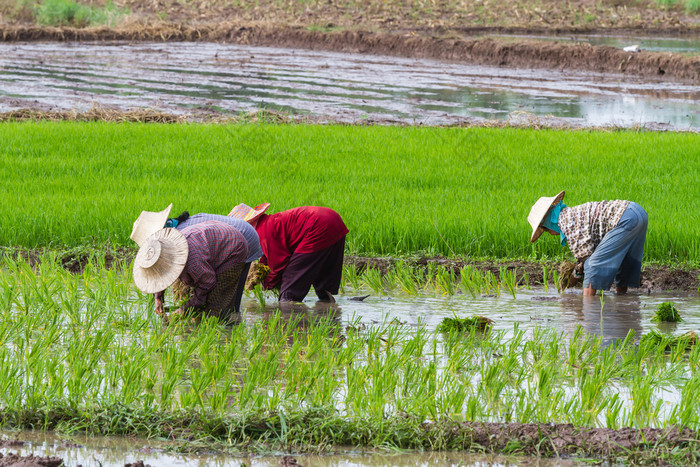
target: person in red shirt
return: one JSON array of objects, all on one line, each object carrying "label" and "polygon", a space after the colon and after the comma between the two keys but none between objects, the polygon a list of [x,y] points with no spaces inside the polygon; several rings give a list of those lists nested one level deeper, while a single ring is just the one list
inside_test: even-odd
[{"label": "person in red shirt", "polygon": [[323,207],[303,206],[269,215],[264,213],[270,205],[267,203],[251,208],[243,204],[234,207],[229,216],[244,219],[254,226],[258,234],[263,253],[259,263],[268,265],[270,271],[263,281],[263,286],[267,289],[280,288],[279,301],[302,301],[308,293],[312,285],[320,301],[334,301],[333,295],[338,293],[342,273],[345,239],[348,230],[339,214],[331,209]]}]

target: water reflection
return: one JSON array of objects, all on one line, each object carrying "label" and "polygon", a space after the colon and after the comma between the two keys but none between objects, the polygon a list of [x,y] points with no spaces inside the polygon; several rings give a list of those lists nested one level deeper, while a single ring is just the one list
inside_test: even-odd
[{"label": "water reflection", "polygon": [[[628,330],[634,330],[637,337],[653,329],[674,334],[700,329],[700,297],[695,293],[668,293],[645,294],[635,291],[625,295],[606,293],[601,307],[600,296],[583,297],[580,289],[569,290],[566,294],[559,294],[553,289],[519,290],[514,298],[505,294],[473,297],[467,293],[448,296],[426,293],[414,296],[397,293],[381,296],[365,289],[359,290],[347,290],[339,296],[336,304],[317,302],[312,297],[303,303],[283,307],[282,318],[286,320],[301,319],[311,323],[325,318],[329,313],[333,313],[333,319],[345,326],[356,321],[369,326],[380,323],[396,321],[412,326],[424,326],[430,331],[435,330],[445,318],[456,316],[463,317],[477,315],[489,317],[495,321],[494,329],[505,331],[507,335],[511,334],[516,323],[522,330],[545,326],[572,335],[579,324],[587,331],[601,336],[607,344],[626,337]],[[269,319],[277,313],[277,302],[270,301],[263,307],[250,297],[243,297],[241,320],[251,323]],[[681,312],[684,321],[670,328],[651,321],[656,305],[666,301],[673,301]],[[351,299],[357,295],[362,295],[371,294],[362,301]]]},{"label": "water reflection", "polygon": [[[160,440],[126,437],[101,437],[82,435],[59,435],[49,432],[7,431],[0,433],[1,438],[24,441],[24,445],[0,449],[2,455],[10,452],[22,455],[55,456],[62,458],[66,467],[86,466],[119,467],[140,460],[153,467],[168,466],[198,466],[233,467],[245,466],[256,467],[279,467],[284,453],[273,455],[206,453],[178,454],[173,451],[174,445]],[[300,465],[319,467],[344,467],[361,466],[382,467],[399,466],[404,467],[481,466],[569,466],[580,465],[575,459],[555,459],[485,455],[463,452],[378,452],[370,450],[347,449],[347,451],[324,455],[292,455]]]},{"label": "water reflection", "polygon": [[586,332],[600,336],[605,347],[625,338],[631,329],[637,338],[642,334],[643,329],[641,319],[641,301],[639,296],[630,294],[622,295],[615,295],[609,294],[592,296],[585,296],[578,294],[563,294],[559,302],[567,324],[567,331],[572,334],[578,325],[582,325]]}]

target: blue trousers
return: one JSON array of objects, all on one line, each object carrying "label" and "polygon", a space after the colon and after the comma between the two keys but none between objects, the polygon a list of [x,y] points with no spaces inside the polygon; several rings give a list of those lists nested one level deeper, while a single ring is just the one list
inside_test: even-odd
[{"label": "blue trousers", "polygon": [[609,290],[614,280],[617,287],[640,287],[641,267],[648,222],[648,216],[644,209],[636,203],[630,202],[623,214],[617,226],[605,235],[593,253],[584,263],[584,276],[583,288],[590,287],[597,290]]}]

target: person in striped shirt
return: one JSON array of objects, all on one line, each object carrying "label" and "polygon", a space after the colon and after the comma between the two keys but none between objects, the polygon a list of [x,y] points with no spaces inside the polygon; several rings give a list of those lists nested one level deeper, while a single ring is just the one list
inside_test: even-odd
[{"label": "person in striped shirt", "polygon": [[648,223],[648,215],[640,205],[634,202],[621,200],[590,202],[568,208],[562,201],[566,191],[561,191],[558,195],[551,197],[541,197],[531,209],[528,220],[533,229],[530,242],[535,242],[544,231],[559,237],[562,246],[568,245],[579,265],[577,269],[583,271],[583,295],[595,295],[597,290],[609,290],[614,281],[617,293],[626,293],[629,287],[640,287],[641,267]]}]

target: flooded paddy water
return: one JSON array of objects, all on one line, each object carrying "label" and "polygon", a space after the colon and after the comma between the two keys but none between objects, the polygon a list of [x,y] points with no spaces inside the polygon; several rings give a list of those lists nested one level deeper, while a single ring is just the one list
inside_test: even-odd
[{"label": "flooded paddy water", "polygon": [[432,60],[208,43],[0,43],[0,113],[25,108],[45,110],[89,110],[94,104],[120,110],[145,108],[183,115],[229,115],[261,108],[265,108],[313,117],[315,121],[366,122],[400,122],[409,124],[438,125],[492,120],[552,125],[637,127],[691,130],[700,129],[700,84],[641,79],[622,75],[561,70],[517,69],[449,63]]},{"label": "flooded paddy water", "polygon": [[510,39],[521,39],[550,41],[554,41],[566,43],[579,43],[588,44],[596,46],[609,46],[619,48],[631,47],[638,46],[639,50],[688,54],[700,54],[700,40],[696,37],[671,37],[629,36],[622,37],[618,36],[599,34],[597,35],[564,34],[555,36],[535,35],[497,35],[493,36]]},{"label": "flooded paddy water", "polygon": [[120,467],[140,461],[153,467],[168,466],[194,467],[201,466],[224,467],[292,467],[296,465],[311,467],[353,467],[357,466],[378,467],[413,467],[476,466],[480,467],[515,466],[563,467],[577,465],[576,461],[563,459],[539,459],[509,456],[487,455],[459,452],[423,452],[417,453],[385,452],[347,448],[347,452],[323,455],[297,454],[290,456],[283,453],[226,455],[218,453],[181,454],[173,451],[171,446],[164,441],[118,437],[97,437],[81,435],[60,435],[29,431],[0,432],[0,446],[7,443],[13,446],[0,447],[0,454],[12,453],[24,456],[60,457],[66,467],[84,466]]},{"label": "flooded paddy water", "polygon": [[[573,334],[579,324],[589,333],[600,336],[606,345],[625,338],[631,329],[639,336],[653,329],[675,334],[680,334],[690,331],[700,331],[700,295],[685,293],[654,293],[634,292],[624,295],[608,293],[601,299],[600,295],[592,297],[582,295],[580,289],[574,289],[560,295],[553,287],[548,289],[519,290],[514,297],[506,292],[473,298],[469,295],[459,294],[451,296],[432,294],[413,296],[402,294],[377,295],[366,289],[343,294],[332,308],[340,322],[347,324],[359,317],[361,322],[368,325],[385,322],[399,322],[411,326],[424,326],[431,331],[435,331],[445,317],[478,315],[488,317],[494,321],[493,328],[511,335],[516,324],[522,331],[536,327],[547,328],[566,334]],[[678,323],[659,324],[651,321],[657,305],[671,300],[681,312],[683,321]],[[276,312],[278,303],[271,304],[262,309],[257,302],[245,297],[242,304],[245,314],[240,318],[246,321],[254,322]],[[297,313],[302,312],[322,315],[330,306],[307,297],[303,305],[282,305],[283,313]],[[352,298],[371,294],[360,302]]]}]

